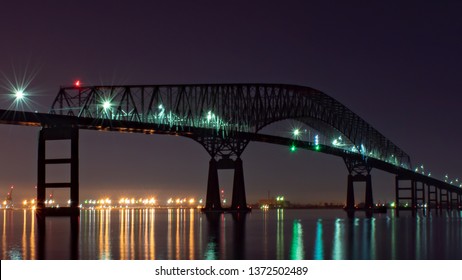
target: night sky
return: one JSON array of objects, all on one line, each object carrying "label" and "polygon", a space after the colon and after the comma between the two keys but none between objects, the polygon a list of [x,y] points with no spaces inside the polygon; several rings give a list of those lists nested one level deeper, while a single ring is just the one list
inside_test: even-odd
[{"label": "night sky", "polygon": [[[423,163],[426,170],[436,177],[462,177],[462,96],[462,1],[86,1],[3,1],[0,10],[0,80],[2,86],[7,87],[7,79],[14,80],[14,76],[35,76],[27,90],[30,100],[35,102],[29,109],[47,113],[61,85],[69,85],[79,78],[84,85],[112,84],[221,83],[288,83],[316,88],[335,98],[363,118],[410,155],[414,165]],[[80,199],[110,195],[114,200],[124,195],[139,196],[154,194],[159,198],[193,195],[205,198],[209,156],[197,142],[181,137],[89,131],[80,130]],[[259,143],[250,143],[243,155],[248,202],[270,195],[282,194],[293,202],[344,202],[346,195],[347,171],[341,158],[300,150],[290,154],[288,147]],[[0,125],[0,193],[4,197],[10,185],[15,185],[15,200],[35,197],[38,128]],[[394,196],[394,177],[389,174],[373,169],[374,200],[392,200]],[[229,171],[220,171],[220,181],[230,199],[233,174]],[[8,90],[0,88],[0,108],[5,109],[13,102]],[[65,153],[58,143],[52,148],[55,154]],[[365,188],[358,188],[357,196],[362,200]],[[64,171],[56,167],[55,173]]]}]

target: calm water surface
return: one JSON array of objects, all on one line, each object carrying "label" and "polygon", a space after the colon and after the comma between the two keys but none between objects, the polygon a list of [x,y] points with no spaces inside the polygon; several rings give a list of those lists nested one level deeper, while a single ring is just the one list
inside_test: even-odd
[{"label": "calm water surface", "polygon": [[72,221],[67,217],[49,217],[41,223],[36,217],[33,210],[1,210],[0,222],[2,226],[0,251],[2,259],[147,259],[462,259],[462,216],[460,211],[444,211],[437,215],[433,212],[427,218],[421,215],[414,218],[405,213],[398,218],[392,213],[376,215],[372,218],[367,218],[360,213],[350,220],[342,210],[274,210],[264,211],[256,210],[246,215],[221,214],[205,215],[194,209],[113,209],[111,210],[82,210],[80,218]]}]

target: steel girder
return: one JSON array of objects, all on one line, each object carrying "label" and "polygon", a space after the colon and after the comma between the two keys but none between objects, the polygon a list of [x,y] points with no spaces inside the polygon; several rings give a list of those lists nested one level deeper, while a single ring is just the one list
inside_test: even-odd
[{"label": "steel girder", "polygon": [[[143,123],[163,124],[167,127],[189,127],[214,128],[220,138],[232,138],[234,132],[248,132],[257,133],[264,127],[274,122],[287,119],[296,119],[331,137],[335,135],[344,136],[354,146],[356,151],[366,157],[373,157],[406,168],[411,169],[410,157],[402,150],[360,117],[335,99],[320,91],[309,87],[277,84],[198,84],[194,85],[106,86],[68,87],[61,88],[52,105],[50,113],[54,114],[114,120],[133,121]],[[213,135],[202,135],[200,137],[207,137]]]}]

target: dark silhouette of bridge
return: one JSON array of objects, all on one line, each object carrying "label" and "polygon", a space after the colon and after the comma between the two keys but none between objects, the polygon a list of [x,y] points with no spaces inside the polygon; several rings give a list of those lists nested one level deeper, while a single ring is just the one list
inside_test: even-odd
[{"label": "dark silhouette of bridge", "polygon": [[[250,141],[271,143],[343,157],[348,171],[346,208],[351,214],[355,209],[354,182],[366,182],[365,207],[369,214],[374,211],[371,170],[376,168],[396,175],[396,205],[409,204],[413,214],[419,207],[436,208],[462,208],[462,188],[413,170],[410,156],[356,114],[330,96],[313,88],[291,85],[269,84],[202,84],[195,85],[111,86],[78,86],[61,88],[48,114],[0,110],[0,124],[42,126],[39,136],[38,155],[37,210],[46,215],[78,215],[79,209],[79,130],[83,129],[155,134],[164,134],[184,136],[194,140],[202,145],[210,155],[206,202],[204,211],[248,211],[246,198],[243,165],[241,155]],[[318,135],[303,136],[297,129],[291,137],[263,134],[262,129],[276,122],[289,119],[295,120],[313,129]],[[234,169],[233,191],[231,208],[225,210],[220,202],[218,169]],[[44,207],[46,188],[70,188],[70,207],[57,209]],[[71,140],[70,158],[46,159],[46,141]],[[46,180],[46,165],[70,164],[70,182],[50,183]]]}]

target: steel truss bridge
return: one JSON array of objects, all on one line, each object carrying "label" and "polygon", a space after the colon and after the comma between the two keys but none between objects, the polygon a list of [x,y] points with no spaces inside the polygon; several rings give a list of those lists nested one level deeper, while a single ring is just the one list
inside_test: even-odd
[{"label": "steel truss bridge", "polygon": [[[265,142],[334,155],[343,158],[348,171],[346,209],[351,214],[355,209],[354,182],[366,182],[365,209],[369,213],[374,212],[371,173],[373,167],[396,175],[395,185],[397,210],[404,203],[408,203],[413,213],[420,207],[449,209],[462,207],[462,188],[414,171],[411,163],[410,156],[347,107],[321,91],[308,87],[277,84],[200,84],[196,85],[82,86],[60,88],[48,114],[0,110],[0,123],[42,127],[39,135],[37,193],[38,210],[47,215],[79,215],[79,162],[78,155],[79,129],[177,135],[187,137],[201,144],[210,155],[205,211],[248,211],[246,199],[243,166],[241,155],[250,141]],[[231,209],[224,209],[220,202],[218,169],[234,169],[233,191]],[[264,134],[261,130],[272,124],[284,120],[294,120],[311,128],[308,132],[295,129],[292,136]],[[46,188],[70,188],[70,208],[45,208]],[[71,140],[71,158],[46,159],[46,141]],[[70,182],[50,183],[46,180],[46,166],[50,164],[70,164]],[[403,185],[403,181],[410,181]]]}]

